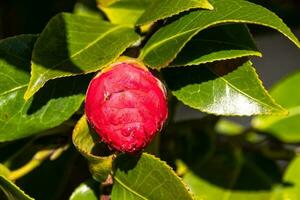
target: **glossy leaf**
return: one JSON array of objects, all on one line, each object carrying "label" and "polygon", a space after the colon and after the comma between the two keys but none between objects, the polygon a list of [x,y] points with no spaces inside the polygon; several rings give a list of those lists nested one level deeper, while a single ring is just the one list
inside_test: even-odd
[{"label": "glossy leaf", "polygon": [[253,56],[262,56],[260,52],[258,51],[250,33],[246,25],[236,24],[229,25],[220,26],[205,30],[201,32],[194,37],[187,43],[174,60],[169,67],[176,66],[189,66],[203,64],[216,61],[231,59],[242,57]]},{"label": "glossy leaf", "polygon": [[79,185],[74,191],[70,197],[70,200],[96,200],[100,199],[98,198],[99,194],[97,194],[97,191],[99,187],[99,182],[98,184],[94,182],[91,180],[87,181],[86,181]]},{"label": "glossy leaf", "polygon": [[266,9],[260,6],[244,0],[211,0],[214,10],[210,11],[208,10],[202,10],[194,11],[165,26],[155,33],[146,44],[141,53],[140,58],[142,60],[148,65],[153,68],[159,69],[160,68],[165,67],[174,60],[177,55],[189,40],[198,33],[203,30],[210,27],[226,23],[245,23],[256,24],[266,26],[277,30],[287,37],[299,47],[300,47],[300,43],[293,33],[290,30],[282,21],[278,16]]},{"label": "glossy leaf", "polygon": [[169,199],[176,200],[189,199],[193,199],[184,185],[181,181],[175,174],[170,167],[163,162],[153,156],[149,154],[143,153],[140,157],[124,155],[118,156],[114,163],[115,167],[114,176],[114,183],[112,192],[111,197],[112,199],[125,200],[148,199],[162,200]]},{"label": "glossy leaf", "polygon": [[[251,154],[244,154],[239,150],[232,147],[221,147],[215,151],[215,153],[201,165],[177,166],[180,168],[185,167],[185,172],[183,176],[183,180],[188,186],[194,194],[197,200],[203,199],[210,200],[220,199],[235,200],[245,199],[246,200],[273,200],[272,188],[279,184],[280,177],[280,173],[276,163],[259,155]],[[198,159],[195,156],[194,159]]]},{"label": "glossy leaf", "polygon": [[26,194],[19,188],[13,183],[2,176],[0,174],[0,199],[3,200],[33,200],[33,198],[32,198]]},{"label": "glossy leaf", "polygon": [[271,94],[277,102],[289,110],[289,115],[280,117],[279,116],[265,117],[258,117],[253,120],[253,126],[260,130],[269,132],[270,133],[284,141],[289,142],[300,142],[300,126],[299,122],[300,118],[300,95],[299,91],[300,79],[300,72],[297,72],[280,82],[271,90]]},{"label": "glossy leaf", "polygon": [[74,129],[72,139],[74,144],[77,149],[87,160],[89,164],[89,168],[92,175],[94,179],[100,182],[105,181],[111,172],[112,168],[112,163],[114,155],[110,155],[105,144],[101,143],[100,137],[90,128],[87,121],[84,115],[78,122]]},{"label": "glossy leaf", "polygon": [[131,26],[133,27],[137,21],[140,16],[144,13],[145,9],[149,6],[152,1],[150,0],[101,0],[97,0],[98,4],[98,6],[106,15],[109,20],[114,24],[121,24]]},{"label": "glossy leaf", "polygon": [[210,9],[212,11],[213,7],[209,2],[208,0],[154,0],[147,8],[140,18],[138,19],[137,24],[137,25],[141,25],[155,22],[161,19],[167,18],[180,13],[184,11],[187,11],[194,8]]},{"label": "glossy leaf", "polygon": [[[238,115],[281,114],[286,114],[286,110],[274,102],[262,85],[251,63],[249,61],[242,64],[238,63],[237,64],[222,62],[212,67],[204,67],[200,66],[185,68],[168,68],[163,71],[163,75],[169,88],[176,97],[185,104],[191,107],[199,110],[203,112],[212,113],[218,115]],[[239,66],[231,72],[227,74],[228,69],[234,65]]]},{"label": "glossy leaf", "polygon": [[116,26],[103,21],[99,19],[70,14],[62,13],[52,18],[37,40],[35,44],[32,57],[31,76],[30,82],[27,90],[24,96],[27,100],[41,88],[47,81],[61,77],[71,76],[79,74],[84,74],[96,71],[101,69],[116,59],[122,54],[124,50],[138,40],[139,36],[130,28],[122,26]]},{"label": "glossy leaf", "polygon": [[[33,98],[26,102],[23,97],[30,78],[30,59],[33,46],[37,36],[29,35],[20,36],[6,39],[0,42],[0,72],[3,76],[0,80],[0,141],[8,141],[26,137],[36,134],[59,125],[68,119],[78,110],[84,98],[84,94],[88,84],[90,77],[65,78],[53,81],[37,93]],[[79,82],[82,84],[75,84]]]}]

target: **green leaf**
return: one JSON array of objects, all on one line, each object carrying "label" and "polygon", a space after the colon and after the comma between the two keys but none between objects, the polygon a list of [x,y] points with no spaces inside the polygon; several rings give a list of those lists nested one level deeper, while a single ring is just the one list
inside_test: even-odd
[{"label": "green leaf", "polygon": [[300,199],[300,179],[299,175],[300,163],[300,157],[299,155],[294,158],[294,159],[289,165],[284,175],[284,182],[287,186],[283,188],[283,195],[284,199],[292,200],[296,200]]},{"label": "green leaf", "polygon": [[[0,80],[0,141],[8,141],[26,137],[57,126],[71,117],[79,108],[84,99],[84,94],[88,84],[90,77],[64,78],[52,81],[35,95],[31,100],[25,101],[23,97],[30,78],[30,59],[33,46],[37,36],[29,35],[24,35],[2,40],[0,43],[0,72],[3,76]],[[77,84],[79,82],[82,84]]]},{"label": "green leaf", "polygon": [[258,117],[253,119],[252,123],[254,127],[260,130],[269,132],[280,139],[287,142],[300,142],[300,126],[299,122],[300,118],[300,95],[299,91],[300,79],[300,71],[294,74],[281,81],[271,90],[271,94],[274,99],[283,106],[288,109],[290,115],[281,117],[277,116],[263,117]]},{"label": "green leaf", "polygon": [[79,15],[89,17],[93,17],[104,20],[104,18],[101,14],[99,10],[98,10],[96,6],[93,6],[93,4],[88,2],[92,2],[93,1],[89,1],[85,2],[77,2],[74,7],[73,13]]},{"label": "green leaf", "polygon": [[218,121],[215,128],[217,132],[221,134],[230,136],[234,135],[238,135],[242,133],[245,128],[241,125],[232,121],[226,119],[222,119]]},{"label": "green leaf", "polygon": [[[206,162],[201,165],[189,165],[187,166],[181,162],[177,162],[179,168],[185,168],[185,172],[183,176],[183,180],[194,194],[197,200],[203,199],[210,200],[220,199],[233,200],[238,200],[242,199],[249,200],[255,199],[256,200],[272,200],[273,195],[272,192],[272,188],[279,184],[280,178],[280,172],[275,162],[259,155],[250,153],[244,153],[236,148],[228,146],[224,146],[218,148],[213,155]],[[197,159],[196,155],[193,159]]]},{"label": "green leaf", "polygon": [[232,24],[230,25],[226,25],[220,26],[210,29],[205,30],[201,32],[191,39],[184,47],[177,56],[175,60],[170,64],[170,67],[175,66],[189,66],[203,64],[216,61],[231,59],[242,57],[251,56],[262,56],[260,52],[258,52],[251,35],[246,25],[242,24]]},{"label": "green leaf", "polygon": [[184,185],[169,166],[165,163],[161,161],[157,158],[147,153],[143,153],[140,157],[126,155],[122,155],[118,156],[114,163],[115,168],[114,175],[114,183],[111,196],[112,199],[124,200],[149,199],[162,200],[169,199],[176,200],[189,199],[193,199]]},{"label": "green leaf", "polygon": [[151,0],[97,0],[98,4],[98,6],[106,15],[109,20],[114,24],[124,24],[133,27],[136,23],[138,19],[144,12],[151,2]]},{"label": "green leaf", "polygon": [[72,139],[74,144],[77,149],[87,160],[89,164],[89,168],[92,175],[94,179],[100,182],[105,181],[111,172],[114,155],[110,155],[106,145],[102,143],[99,136],[95,133],[93,129],[89,127],[88,123],[84,115],[78,122],[74,129]]},{"label": "green leaf", "polygon": [[71,76],[79,74],[84,74],[100,70],[118,58],[123,52],[127,48],[139,39],[139,36],[130,28],[122,26],[115,26],[99,19],[63,13],[52,18],[37,40],[35,44],[32,56],[31,77],[29,85],[24,97],[27,100],[41,88],[47,81],[61,77]]},{"label": "green leaf", "polygon": [[0,199],[5,200],[33,200],[33,198],[32,198],[27,195],[19,188],[14,184],[2,176],[0,174]]},{"label": "green leaf", "polygon": [[208,0],[154,0],[150,6],[149,6],[138,20],[136,25],[140,25],[152,23],[157,21],[161,19],[167,18],[180,13],[184,11],[187,11],[194,8],[210,9],[212,11],[213,7],[209,2]]},{"label": "green leaf", "polygon": [[70,200],[98,200],[99,193],[95,192],[98,190],[99,190],[99,183],[97,183],[91,180],[88,180],[79,185],[72,194],[70,198]]},{"label": "green leaf", "polygon": [[266,26],[277,30],[283,34],[300,47],[300,43],[293,33],[291,31],[282,21],[278,16],[266,9],[258,5],[242,0],[211,0],[214,10],[210,11],[204,10],[193,11],[173,22],[165,26],[158,31],[151,37],[142,50],[140,57],[146,64],[153,68],[159,69],[160,68],[165,67],[174,60],[177,55],[189,40],[198,33],[203,30],[210,27],[226,23],[245,23],[256,24]]},{"label": "green leaf", "polygon": [[280,114],[286,114],[286,110],[274,102],[262,85],[250,61],[241,64],[237,62],[236,66],[239,66],[228,74],[223,75],[229,67],[233,67],[233,63],[222,62],[211,67],[204,67],[200,66],[185,68],[167,68],[163,70],[163,76],[169,88],[176,97],[185,104],[200,111],[220,115],[239,115]]}]

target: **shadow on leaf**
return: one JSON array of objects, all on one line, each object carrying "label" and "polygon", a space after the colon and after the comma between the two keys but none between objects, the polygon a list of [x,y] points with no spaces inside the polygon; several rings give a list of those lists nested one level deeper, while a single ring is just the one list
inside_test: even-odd
[{"label": "shadow on leaf", "polygon": [[135,168],[141,156],[141,154],[135,155],[121,154],[123,155],[119,155],[114,162],[114,170],[116,170],[118,169],[125,172],[126,173],[131,170]]}]

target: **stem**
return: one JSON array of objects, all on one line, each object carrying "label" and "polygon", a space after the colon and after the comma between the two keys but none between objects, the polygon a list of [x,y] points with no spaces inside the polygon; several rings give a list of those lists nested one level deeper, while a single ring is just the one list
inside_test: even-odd
[{"label": "stem", "polygon": [[47,150],[42,150],[36,153],[31,160],[26,164],[18,169],[11,172],[8,177],[10,180],[14,181],[24,176],[33,170],[40,165],[45,160],[50,157],[53,152],[53,149],[45,149]]}]

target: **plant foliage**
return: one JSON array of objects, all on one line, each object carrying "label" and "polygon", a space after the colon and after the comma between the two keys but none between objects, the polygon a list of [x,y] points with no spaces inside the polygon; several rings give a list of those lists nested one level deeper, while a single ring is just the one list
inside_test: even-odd
[{"label": "plant foliage", "polygon": [[[253,24],[270,28],[280,33],[300,48],[300,42],[290,29],[276,14],[260,5],[244,0],[96,0],[94,10],[82,1],[76,4],[73,13],[60,13],[53,17],[39,35],[20,35],[0,40],[0,200],[61,199],[65,198],[94,200],[109,197],[114,200],[141,199],[145,200],[184,199],[261,199],[300,200],[300,159],[299,155],[300,131],[300,72],[296,73],[277,83],[270,93],[266,90],[251,61],[253,56],[264,57],[256,46],[247,24]],[[136,156],[120,154],[107,148],[89,125],[84,115],[83,104],[88,84],[94,74],[117,60],[122,56],[132,57],[142,62],[156,74],[166,85],[169,96],[170,116],[169,123],[148,148]],[[179,122],[172,120],[179,102],[204,113],[202,119]],[[227,120],[222,116],[253,116],[251,127],[244,127]]]}]

